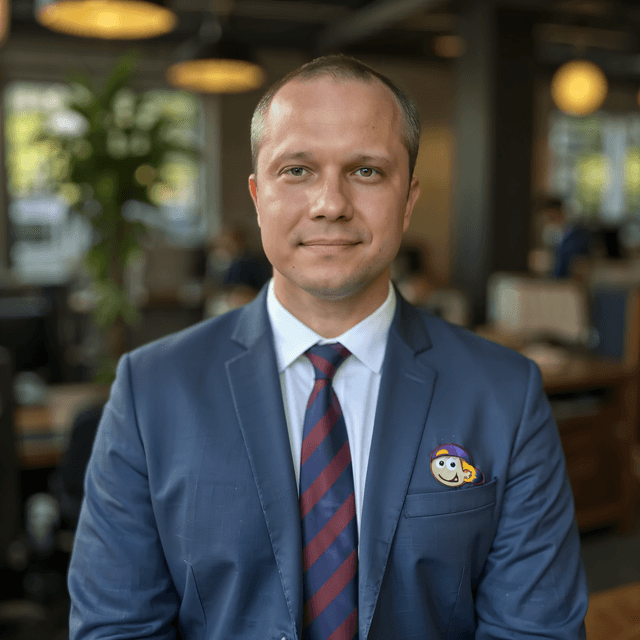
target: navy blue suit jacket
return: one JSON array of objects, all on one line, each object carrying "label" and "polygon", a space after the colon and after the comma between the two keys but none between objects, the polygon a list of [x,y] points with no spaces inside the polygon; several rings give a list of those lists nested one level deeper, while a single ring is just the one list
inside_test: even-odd
[{"label": "navy blue suit jacket", "polygon": [[[302,636],[302,560],[298,497],[264,288],[256,300],[247,306],[137,350],[123,358],[97,434],[85,482],[85,495],[70,568],[71,638],[172,638],[177,615],[182,636],[189,640],[293,640]],[[587,598],[572,499],[559,438],[537,367],[523,357],[411,306],[399,296],[386,350],[367,475],[359,545],[359,638],[388,639],[583,639]],[[463,446],[486,477],[485,484],[446,487],[430,471],[430,453],[444,442]]]}]

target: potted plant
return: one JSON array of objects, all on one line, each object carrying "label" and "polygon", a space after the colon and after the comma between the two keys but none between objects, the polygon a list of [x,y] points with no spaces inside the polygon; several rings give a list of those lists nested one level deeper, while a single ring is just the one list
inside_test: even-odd
[{"label": "potted plant", "polygon": [[158,205],[158,190],[166,189],[168,180],[164,169],[175,154],[194,162],[199,156],[196,146],[185,135],[180,116],[158,105],[149,94],[136,93],[127,86],[137,63],[133,54],[127,54],[120,59],[102,85],[98,86],[87,74],[76,72],[71,77],[71,99],[68,107],[83,125],[72,132],[49,131],[40,135],[39,141],[47,146],[54,168],[53,187],[68,199],[73,209],[85,217],[93,228],[94,242],[85,259],[86,268],[92,280],[95,297],[93,317],[107,338],[107,355],[99,376],[102,380],[112,379],[117,360],[127,349],[127,326],[138,322],[139,312],[131,300],[125,285],[125,270],[130,261],[141,249],[141,241],[147,227],[142,221],[126,215],[126,204],[132,201],[148,204],[147,211]]}]

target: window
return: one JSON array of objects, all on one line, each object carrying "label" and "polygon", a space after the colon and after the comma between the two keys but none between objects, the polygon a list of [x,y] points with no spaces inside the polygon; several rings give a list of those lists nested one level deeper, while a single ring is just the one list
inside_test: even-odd
[{"label": "window", "polygon": [[[78,212],[81,199],[81,186],[69,181],[69,159],[54,142],[40,140],[43,134],[66,135],[76,139],[74,150],[75,155],[95,153],[90,144],[92,137],[84,117],[68,107],[72,99],[92,99],[80,85],[15,82],[8,85],[5,92],[5,136],[11,242],[11,261],[19,277],[25,282],[37,284],[53,284],[66,281],[92,242],[91,229],[85,217]],[[201,244],[205,236],[204,191],[200,162],[187,154],[174,152],[165,154],[157,176],[152,176],[150,167],[140,167],[134,176],[140,184],[153,183],[149,195],[153,205],[130,201],[123,211],[124,215],[139,219],[164,233],[171,241],[189,246]],[[107,138],[107,148],[97,152],[107,154],[116,161],[149,145],[149,131],[162,113],[170,124],[162,130],[166,140],[198,148],[198,141],[202,140],[204,127],[201,103],[197,97],[179,91],[157,90],[138,95],[124,88],[113,99],[113,117]],[[135,117],[136,131],[127,134],[131,119]]]},{"label": "window", "polygon": [[550,162],[549,167],[549,191],[569,200],[574,213],[584,219],[613,224],[620,223],[640,215],[640,114],[616,115],[602,112],[581,118],[572,117],[556,111],[551,116],[549,139]]}]

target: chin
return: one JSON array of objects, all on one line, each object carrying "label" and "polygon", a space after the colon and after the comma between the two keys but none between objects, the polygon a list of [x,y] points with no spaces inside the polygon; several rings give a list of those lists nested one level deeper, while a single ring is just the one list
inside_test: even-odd
[{"label": "chin", "polygon": [[303,265],[291,262],[280,269],[274,264],[274,276],[277,271],[281,281],[280,285],[287,289],[294,295],[294,290],[302,291],[315,298],[326,300],[340,300],[359,297],[370,291],[374,292],[383,280],[386,286],[389,269],[369,269],[365,268],[353,269],[353,265],[342,264],[322,265]]},{"label": "chin", "polygon": [[343,273],[333,277],[306,279],[300,282],[298,286],[314,297],[326,300],[336,300],[347,299],[365,293],[374,287],[378,279],[363,281],[360,277],[345,278]]}]

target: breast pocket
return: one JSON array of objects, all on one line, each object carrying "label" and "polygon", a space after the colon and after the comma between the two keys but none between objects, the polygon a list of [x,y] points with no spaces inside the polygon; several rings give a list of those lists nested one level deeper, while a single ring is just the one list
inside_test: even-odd
[{"label": "breast pocket", "polygon": [[495,510],[497,482],[494,480],[485,484],[461,489],[429,493],[408,494],[405,500],[403,524],[399,527],[411,547],[415,558],[430,565],[438,564],[445,557],[448,565],[469,566],[472,572],[483,563],[491,543],[496,522]]},{"label": "breast pocket", "polygon": [[496,500],[496,490],[497,482],[494,480],[486,484],[468,487],[462,489],[436,492],[430,493],[408,494],[405,499],[404,514],[407,518],[445,515],[485,508],[494,504]]}]

